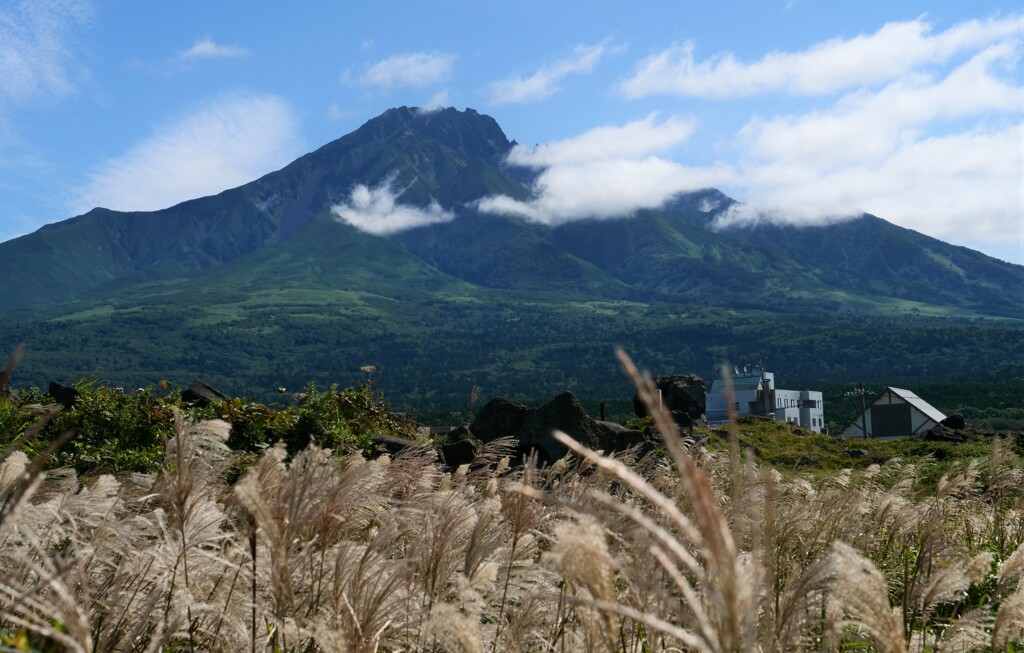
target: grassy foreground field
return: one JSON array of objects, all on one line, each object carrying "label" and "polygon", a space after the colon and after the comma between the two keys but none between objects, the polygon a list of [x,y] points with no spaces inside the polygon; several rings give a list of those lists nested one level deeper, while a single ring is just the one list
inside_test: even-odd
[{"label": "grassy foreground field", "polygon": [[297,406],[276,409],[234,401],[186,411],[175,400],[91,387],[72,408],[59,411],[28,395],[0,403],[4,452],[0,480],[0,641],[6,650],[143,651],[662,651],[938,651],[1019,650],[1024,630],[1024,530],[1021,458],[1009,439],[976,438],[966,443],[846,443],[748,421],[709,434],[707,448],[681,441],[662,415],[656,419],[663,445],[651,453],[596,454],[571,443],[574,453],[548,467],[510,466],[508,441],[484,445],[474,465],[446,474],[429,445],[369,459],[369,433],[412,434],[382,408],[368,389],[309,393]]}]

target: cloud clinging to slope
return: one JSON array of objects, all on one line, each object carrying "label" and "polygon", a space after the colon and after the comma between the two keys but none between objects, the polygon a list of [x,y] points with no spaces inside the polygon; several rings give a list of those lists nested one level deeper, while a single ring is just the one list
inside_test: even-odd
[{"label": "cloud clinging to slope", "polygon": [[1021,16],[1012,16],[965,22],[933,34],[933,25],[922,19],[888,23],[874,33],[846,39],[837,38],[824,41],[802,51],[768,53],[759,60],[747,63],[738,60],[732,53],[726,52],[701,61],[694,57],[694,44],[688,41],[671,47],[640,62],[633,76],[620,85],[625,97],[636,98],[660,94],[714,98],[743,97],[773,91],[802,95],[826,94],[859,86],[886,82],[910,73],[924,66],[944,63],[960,53],[974,51],[991,43],[1013,38],[1020,33]]},{"label": "cloud clinging to slope", "polygon": [[420,88],[433,85],[449,79],[456,55],[437,52],[427,53],[420,52],[395,55],[380,61],[371,66],[360,79],[365,84],[383,89],[389,89],[409,87]]},{"label": "cloud clinging to slope", "polygon": [[387,235],[420,226],[450,221],[455,218],[455,214],[444,209],[434,200],[426,207],[399,204],[398,199],[403,192],[395,190],[393,179],[386,179],[379,185],[372,188],[359,183],[351,192],[348,201],[331,207],[332,213],[341,220],[363,231],[376,235]]},{"label": "cloud clinging to slope", "polygon": [[492,83],[490,103],[496,105],[512,103],[525,103],[539,101],[551,96],[560,90],[559,83],[568,75],[590,72],[603,56],[613,49],[607,39],[594,45],[578,45],[573,52],[573,56],[559,60],[547,66],[542,67],[529,77],[515,76]]},{"label": "cloud clinging to slope", "polygon": [[506,196],[493,196],[479,200],[478,207],[483,212],[514,214],[539,223],[554,225],[579,219],[623,217],[645,208],[658,208],[677,194],[727,182],[732,174],[726,167],[691,168],[655,155],[676,147],[690,136],[694,128],[693,121],[675,117],[661,121],[653,114],[644,119],[621,126],[604,126],[589,131],[577,137],[541,146],[530,152],[520,146],[513,149],[508,158],[508,163],[542,169],[534,185],[535,199],[523,202]]},{"label": "cloud clinging to slope", "polygon": [[256,94],[232,94],[209,102],[159,129],[123,154],[103,162],[76,191],[69,207],[72,211],[81,212],[97,206],[126,211],[156,210],[190,199],[219,192],[251,181],[290,162],[299,152],[298,122],[289,106],[277,96]]}]

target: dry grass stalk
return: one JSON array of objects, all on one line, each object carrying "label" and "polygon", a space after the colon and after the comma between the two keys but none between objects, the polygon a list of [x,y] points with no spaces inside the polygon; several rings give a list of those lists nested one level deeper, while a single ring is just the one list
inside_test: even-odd
[{"label": "dry grass stalk", "polygon": [[[918,496],[930,463],[915,467],[900,461],[818,477],[785,476],[738,455],[722,457],[693,450],[664,413],[650,406],[670,459],[628,453],[606,456],[559,436],[573,454],[542,469],[532,462],[510,470],[508,441],[483,449],[489,464],[445,475],[428,447],[370,461],[311,448],[289,460],[283,448],[271,447],[233,489],[224,482],[226,425],[179,422],[160,477],[99,477],[82,484],[69,470],[44,472],[40,463],[12,453],[0,468],[0,496],[6,500],[0,554],[0,627],[25,632],[37,648],[55,646],[69,650],[380,651],[564,651],[605,650],[769,651],[832,650],[868,639],[876,651],[998,649],[1024,636],[1024,555],[1017,459],[1006,442],[995,442],[989,459],[950,470],[933,496]],[[624,359],[649,401],[651,385]],[[993,600],[969,607],[963,599],[967,592]]]}]

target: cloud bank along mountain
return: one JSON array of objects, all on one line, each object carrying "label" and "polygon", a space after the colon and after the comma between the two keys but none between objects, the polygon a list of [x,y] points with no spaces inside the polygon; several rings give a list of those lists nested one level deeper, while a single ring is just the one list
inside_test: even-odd
[{"label": "cloud bank along mountain", "polygon": [[[674,116],[661,120],[653,113],[645,118],[619,126],[601,126],[573,138],[537,146],[531,151],[519,145],[513,146],[502,163],[540,171],[531,185],[532,197],[523,200],[500,194],[483,197],[467,203],[483,213],[514,215],[536,223],[553,226],[584,219],[611,219],[631,216],[639,210],[659,208],[679,194],[729,182],[734,177],[727,167],[694,168],[682,165],[658,155],[677,148],[687,140],[695,128],[694,121]],[[396,188],[397,176],[394,172],[378,185],[355,184],[346,201],[332,206],[332,213],[343,221],[365,232],[385,236],[417,227],[452,221],[455,217],[455,209],[446,209],[433,199],[425,207],[399,201],[412,185]]]},{"label": "cloud bank along mountain", "polygon": [[406,189],[395,192],[395,179],[393,174],[374,188],[358,183],[352,190],[348,201],[331,207],[332,213],[343,221],[365,232],[381,236],[385,236],[412,228],[451,221],[456,217],[453,212],[443,209],[436,200],[432,200],[427,206],[422,208],[406,204],[399,204],[397,200]]},{"label": "cloud bank along mountain", "polygon": [[675,96],[738,106],[748,98],[821,97],[817,109],[760,116],[756,113],[733,135],[733,165],[740,181],[732,190],[745,200],[719,217],[719,225],[747,225],[758,222],[818,225],[860,215],[862,211],[887,217],[906,227],[947,238],[993,242],[1021,231],[1020,177],[1024,164],[1020,142],[1022,132],[1020,70],[1022,46],[1021,14],[962,22],[941,31],[926,19],[888,23],[874,33],[822,41],[803,50],[774,52],[746,62],[730,51],[699,58],[695,42],[678,43],[640,62],[631,77],[620,85],[621,96],[632,100],[656,96]]},{"label": "cloud bank along mountain", "polygon": [[530,152],[521,146],[515,146],[506,159],[509,164],[542,170],[533,184],[534,198],[524,201],[500,195],[483,198],[478,203],[479,210],[490,213],[513,214],[535,222],[552,225],[590,218],[606,219],[632,215],[639,209],[657,208],[681,193],[727,183],[733,178],[728,167],[691,168],[656,155],[675,149],[689,138],[695,127],[694,121],[674,116],[659,122],[655,113],[645,118],[620,126],[601,126],[576,137],[539,146]]}]

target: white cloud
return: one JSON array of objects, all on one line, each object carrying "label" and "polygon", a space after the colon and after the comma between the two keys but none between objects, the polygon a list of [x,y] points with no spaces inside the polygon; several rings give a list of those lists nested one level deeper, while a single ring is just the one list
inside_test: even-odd
[{"label": "white cloud", "polygon": [[435,200],[425,207],[398,204],[397,200],[403,192],[394,192],[393,179],[387,179],[374,189],[360,183],[351,192],[349,201],[332,207],[332,212],[341,220],[363,231],[376,235],[387,235],[412,228],[431,224],[452,221],[455,217],[454,213],[443,209]]},{"label": "white cloud", "polygon": [[749,96],[770,91],[781,91],[797,95],[827,94],[859,86],[882,83],[895,79],[925,66],[946,63],[960,53],[972,51],[998,41],[1013,40],[1020,36],[1022,16],[967,21],[933,34],[933,25],[921,19],[911,21],[888,23],[873,34],[844,39],[829,39],[800,52],[772,52],[751,63],[740,62],[732,53],[722,53],[702,61],[695,60],[693,42],[675,45],[641,62],[633,76],[622,84],[621,89],[627,97],[636,98],[659,94],[720,98]]},{"label": "white cloud", "polygon": [[747,182],[747,205],[734,207],[716,221],[717,226],[766,220],[796,224],[821,224],[869,212],[904,226],[957,243],[966,239],[998,241],[1019,231],[1024,208],[1020,195],[1024,168],[1020,145],[1024,137],[1024,123],[998,130],[970,132],[919,139],[896,148],[886,156],[875,162],[854,162],[826,171],[796,161],[774,162],[745,170],[742,176]]},{"label": "white cloud", "polygon": [[688,138],[694,129],[693,122],[673,117],[659,123],[653,114],[644,119],[621,126],[599,127],[574,138],[541,146],[530,152],[518,146],[509,155],[509,163],[543,169],[534,185],[535,199],[525,202],[502,196],[484,198],[477,203],[480,211],[518,215],[530,220],[552,225],[579,219],[623,217],[640,209],[659,207],[678,194],[729,181],[732,175],[726,167],[690,168],[653,155],[674,148]]},{"label": "white cloud", "polygon": [[994,73],[1019,64],[1019,48],[1016,44],[998,43],[982,50],[940,79],[912,73],[874,92],[859,90],[842,97],[829,110],[750,121],[740,134],[739,144],[747,159],[739,167],[747,205],[735,207],[717,220],[719,225],[768,219],[799,224],[815,224],[870,212],[907,227],[955,242],[986,239],[994,241],[1019,231],[1022,214],[1021,181],[1024,177],[1022,109],[1022,89],[997,78]]},{"label": "white cloud", "polygon": [[449,93],[447,89],[443,89],[436,93],[421,106],[422,110],[429,112],[444,108],[449,104]]},{"label": "white cloud", "polygon": [[413,53],[396,55],[380,61],[369,68],[361,79],[363,83],[383,89],[406,87],[421,88],[442,82],[450,78],[456,55],[433,52],[435,53]]},{"label": "white cloud", "polygon": [[700,212],[707,213],[711,213],[719,209],[722,204],[722,200],[717,199],[715,200],[711,200],[707,198],[703,198],[697,207]]},{"label": "white cloud", "polygon": [[530,152],[521,146],[514,148],[509,156],[509,161],[516,165],[538,168],[586,163],[590,161],[601,160],[639,158],[647,154],[672,150],[689,138],[695,129],[695,123],[691,120],[673,116],[659,123],[656,114],[652,113],[645,118],[622,126],[603,126],[592,129],[577,137],[538,146]]},{"label": "white cloud", "polygon": [[287,104],[276,96],[236,94],[222,97],[163,127],[124,154],[104,162],[75,193],[69,208],[78,213],[97,206],[126,211],[155,210],[197,197],[212,194],[246,183],[291,161],[298,153],[299,131],[297,121]]},{"label": "white cloud", "polygon": [[246,48],[235,45],[224,45],[216,43],[208,37],[197,40],[193,46],[187,50],[179,52],[178,57],[183,60],[188,61],[202,59],[229,58],[234,58],[247,56],[249,52]]},{"label": "white cloud", "polygon": [[62,97],[73,93],[79,80],[86,74],[78,63],[73,41],[75,29],[89,21],[92,15],[91,3],[77,0],[55,0],[44,2],[23,0],[5,4],[0,10],[0,108],[5,102],[27,103],[43,97]]},{"label": "white cloud", "polygon": [[1000,44],[984,50],[938,81],[924,75],[911,75],[892,83],[876,92],[857,91],[842,98],[827,111],[764,120],[754,118],[741,132],[753,155],[772,160],[800,160],[821,168],[886,156],[902,143],[912,142],[919,136],[921,128],[929,123],[1020,111],[1020,89],[991,75],[992,68],[1016,60],[1020,54],[1013,44]]},{"label": "white cloud", "polygon": [[518,76],[492,83],[490,103],[497,105],[511,103],[525,103],[543,100],[560,90],[559,82],[569,75],[590,72],[599,61],[609,50],[609,42],[607,39],[597,44],[588,46],[580,45],[575,48],[572,57],[559,60],[552,64],[541,68],[531,76],[526,78]]}]

